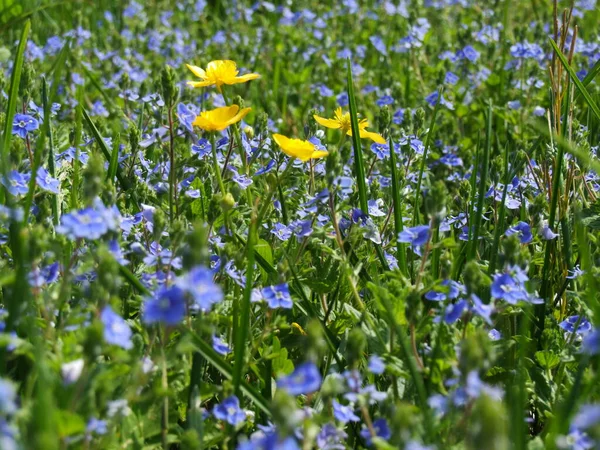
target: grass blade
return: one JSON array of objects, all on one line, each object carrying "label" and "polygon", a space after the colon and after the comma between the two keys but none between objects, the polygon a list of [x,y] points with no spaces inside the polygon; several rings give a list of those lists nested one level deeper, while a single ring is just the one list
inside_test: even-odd
[{"label": "grass blade", "polygon": [[582,82],[580,81],[572,67],[569,64],[566,58],[557,45],[554,40],[550,38],[550,44],[551,44],[563,66],[568,73],[571,80],[576,86],[580,93],[584,98],[589,107],[592,111],[596,117],[596,118],[600,120],[600,109],[594,101],[591,96],[591,95]]},{"label": "grass blade", "polygon": [[395,237],[397,241],[397,256],[399,264],[399,267],[404,276],[408,277],[408,273],[405,244],[398,241],[398,236],[403,228],[402,205],[400,195],[400,189],[396,164],[396,157],[391,133],[388,142],[390,153],[390,167],[392,182],[392,196],[394,212],[394,225]]},{"label": "grass blade", "polygon": [[[493,109],[491,101],[489,102],[488,110],[486,132],[486,144],[483,151],[483,158],[480,162],[481,174],[479,182],[479,188],[477,202],[477,209],[475,215],[475,221],[472,239],[469,248],[469,252],[467,258],[469,261],[474,259],[476,254],[480,233],[483,211],[484,198],[487,187],[487,182],[492,141],[492,121]],[[474,170],[473,177],[476,177],[477,166]]]},{"label": "grass blade", "polygon": [[[251,297],[254,279],[254,274],[255,244],[258,225],[256,215],[253,214],[251,221],[246,247],[247,253],[246,283],[243,294],[239,324],[235,331],[235,337],[233,381],[233,388],[236,395],[239,395],[244,366],[246,343],[250,326],[249,322],[251,303]],[[232,320],[238,320],[234,316]]]},{"label": "grass blade", "polygon": [[428,151],[431,145],[433,132],[434,131],[435,123],[441,102],[441,97],[443,91],[441,87],[438,91],[438,99],[434,107],[433,113],[429,127],[429,128],[420,167],[417,184],[415,189],[413,225],[414,227],[420,223],[419,216],[419,203],[422,179],[427,157]]},{"label": "grass blade", "polygon": [[361,143],[360,138],[356,103],[351,68],[350,60],[348,57],[347,64],[347,90],[348,94],[352,134],[352,140],[354,152],[354,160],[355,176],[357,181],[359,196],[359,205],[361,210],[366,213],[368,212],[368,199],[365,178],[365,171]]},{"label": "grass blade", "polygon": [[[0,141],[0,162],[2,174],[7,182],[6,177],[8,173],[8,167],[9,163],[8,154],[10,148],[12,137],[12,127],[14,118],[16,111],[18,92],[21,78],[21,74],[24,61],[24,53],[31,24],[30,21],[27,21],[21,35],[14,62],[13,67],[8,95],[8,102],[6,110],[4,127],[2,139]],[[10,195],[5,187],[0,194],[5,193]]]},{"label": "grass blade", "polygon": [[[233,371],[230,365],[220,357],[214,349],[204,340],[192,332],[190,332],[192,339],[197,351],[216,369],[226,378],[229,380],[233,380]],[[266,415],[270,417],[271,415],[267,400],[252,386],[242,379],[239,384],[241,391]]]}]

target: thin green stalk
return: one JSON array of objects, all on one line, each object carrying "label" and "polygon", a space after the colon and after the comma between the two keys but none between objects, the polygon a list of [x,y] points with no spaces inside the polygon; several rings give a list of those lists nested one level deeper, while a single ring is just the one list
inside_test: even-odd
[{"label": "thin green stalk", "polygon": [[[246,341],[248,337],[250,325],[249,321],[250,317],[251,297],[254,280],[254,267],[255,255],[254,248],[256,240],[257,229],[259,225],[254,212],[251,220],[246,247],[247,255],[246,278],[246,283],[243,294],[239,324],[236,331],[235,340],[233,376],[233,389],[236,395],[240,396],[241,390],[241,382],[243,374],[246,348]],[[237,320],[237,316],[232,319]]]},{"label": "thin green stalk", "polygon": [[359,197],[359,204],[360,208],[364,213],[368,212],[368,198],[365,177],[365,172],[357,114],[357,109],[354,91],[350,60],[348,57],[347,64],[347,90],[348,94],[352,134],[352,140],[354,152],[354,163],[355,175],[357,182]]},{"label": "thin green stalk", "polygon": [[[545,324],[546,306],[546,302],[550,300],[551,284],[549,279],[551,267],[551,262],[553,258],[553,251],[555,247],[555,240],[547,240],[546,244],[542,274],[542,278],[543,282],[540,290],[540,297],[545,301],[536,307],[537,325],[537,335],[538,349],[541,345],[541,339]],[[564,147],[557,143],[557,151],[556,160],[552,174],[553,179],[548,225],[551,230],[555,230],[555,225],[558,207],[559,193],[564,160]],[[565,111],[569,110],[571,99],[571,95],[570,83],[567,79],[567,86],[565,107]],[[564,126],[566,127],[567,120],[565,117]],[[565,136],[565,129],[564,127],[562,136]]]},{"label": "thin green stalk", "polygon": [[392,181],[392,195],[394,215],[394,228],[397,245],[397,253],[396,255],[399,263],[399,267],[404,276],[408,278],[408,270],[406,256],[406,249],[404,244],[398,240],[398,236],[403,228],[402,206],[398,176],[397,162],[391,132],[388,141],[390,152],[390,169]]},{"label": "thin green stalk", "polygon": [[223,181],[221,176],[221,172],[218,161],[217,157],[216,146],[216,136],[213,131],[210,135],[210,139],[212,152],[212,156],[214,169],[220,190],[222,195],[225,196],[227,192]]},{"label": "thin green stalk", "polygon": [[432,137],[438,112],[441,102],[441,98],[443,90],[441,87],[438,91],[438,99],[435,105],[431,119],[428,132],[420,167],[417,183],[415,190],[415,194],[413,206],[413,226],[420,224],[419,212],[419,208],[422,180],[428,154],[428,152],[432,142]]},{"label": "thin green stalk", "polygon": [[[6,187],[9,185],[7,177],[9,170],[9,155],[12,136],[12,129],[18,97],[18,93],[24,59],[24,53],[31,24],[28,19],[23,29],[13,64],[10,85],[8,95],[8,101],[6,109],[4,128],[2,138],[0,141],[0,169],[4,178]],[[8,202],[10,201],[10,195],[7,188],[0,189],[0,203],[2,203],[6,195]]]},{"label": "thin green stalk", "polygon": [[495,227],[493,244],[491,250],[488,273],[491,275],[495,273],[497,261],[498,249],[501,236],[504,230],[504,222],[506,210],[505,205],[508,189],[509,181],[509,146],[508,143],[505,147],[504,158],[504,172],[503,181],[504,185],[500,209],[498,215],[498,220]]},{"label": "thin green stalk", "polygon": [[[476,257],[477,246],[479,239],[483,213],[484,198],[487,187],[490,155],[492,142],[492,125],[493,109],[491,99],[488,108],[486,134],[486,144],[484,149],[483,158],[481,162],[481,174],[479,182],[479,186],[477,202],[477,208],[475,216],[475,222],[472,240],[469,248],[468,261],[472,260]],[[474,178],[477,173],[473,173]]]}]

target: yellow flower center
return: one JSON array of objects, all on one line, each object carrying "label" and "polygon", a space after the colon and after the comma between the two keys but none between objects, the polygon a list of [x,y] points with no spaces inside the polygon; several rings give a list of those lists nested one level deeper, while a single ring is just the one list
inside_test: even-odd
[{"label": "yellow flower center", "polygon": [[208,64],[206,71],[206,81],[210,81],[218,86],[222,85],[226,81],[234,79],[238,74],[239,72],[236,65],[233,61],[213,61]]}]

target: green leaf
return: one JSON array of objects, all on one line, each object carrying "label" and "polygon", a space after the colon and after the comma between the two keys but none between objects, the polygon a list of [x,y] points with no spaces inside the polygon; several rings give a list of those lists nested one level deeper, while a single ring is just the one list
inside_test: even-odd
[{"label": "green leaf", "polygon": [[589,207],[582,210],[580,214],[580,219],[582,224],[592,229],[596,230],[600,229],[600,201],[597,201]]},{"label": "green leaf", "polygon": [[[254,247],[255,253],[261,256],[263,260],[271,266],[273,265],[273,255],[272,250],[268,242],[263,239],[259,239]],[[263,266],[259,264],[260,269],[263,282],[268,282],[269,273]]]},{"label": "green leaf", "polygon": [[[273,341],[272,349],[273,353],[277,355],[272,361],[272,368],[274,373],[278,375],[287,375],[294,371],[294,367],[293,363],[288,357],[288,350],[285,348],[281,349],[281,344],[278,338],[274,336]],[[271,380],[265,380],[265,382],[269,382]]]},{"label": "green leaf", "polygon": [[545,369],[551,369],[557,366],[560,362],[560,357],[555,354],[549,351],[539,351],[535,353],[535,358],[538,363]]},{"label": "green leaf", "polygon": [[65,438],[77,434],[84,432],[86,427],[86,424],[83,418],[77,414],[69,411],[64,410],[60,410],[57,414],[58,433],[61,438]]}]

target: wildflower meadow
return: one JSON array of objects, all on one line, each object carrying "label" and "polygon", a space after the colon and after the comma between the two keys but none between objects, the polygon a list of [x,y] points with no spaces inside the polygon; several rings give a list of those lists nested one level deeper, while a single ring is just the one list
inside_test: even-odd
[{"label": "wildflower meadow", "polygon": [[595,0],[355,0],[327,2],[308,0],[0,0],[0,450],[402,449],[409,450],[600,450],[600,3]]}]

